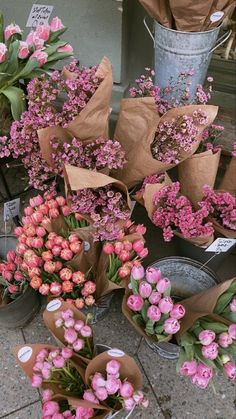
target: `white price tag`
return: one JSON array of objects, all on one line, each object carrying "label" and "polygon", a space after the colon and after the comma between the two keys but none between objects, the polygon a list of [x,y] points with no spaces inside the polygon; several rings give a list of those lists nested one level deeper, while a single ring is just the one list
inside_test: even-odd
[{"label": "white price tag", "polygon": [[23,363],[25,363],[31,358],[33,350],[32,349],[30,346],[25,346],[21,348],[18,352],[18,359]]},{"label": "white price tag", "polygon": [[84,246],[84,251],[87,252],[90,250],[91,246],[89,242],[87,241],[85,241],[83,242]]},{"label": "white price tag", "polygon": [[36,26],[45,24],[47,25],[52,12],[54,6],[49,5],[33,4],[27,20],[26,27],[35,28]]},{"label": "white price tag", "polygon": [[56,299],[55,299],[51,301],[47,304],[46,310],[47,308],[47,311],[51,312],[55,311],[60,308],[62,303],[61,302],[60,300]]},{"label": "white price tag", "polygon": [[213,23],[217,22],[218,21],[224,16],[224,12],[220,11],[216,11],[218,12],[214,12],[210,17],[210,21]]},{"label": "white price tag", "polygon": [[4,203],[4,213],[3,218],[4,216],[4,221],[7,221],[14,217],[19,216],[20,210],[20,198],[16,198],[16,199]]},{"label": "white price tag", "polygon": [[219,253],[228,251],[236,242],[236,239],[224,238],[218,238],[204,251],[208,252],[212,252]]},{"label": "white price tag", "polygon": [[111,349],[107,351],[107,354],[113,357],[122,357],[126,354],[124,352],[118,349],[114,349],[116,348],[112,349]]}]

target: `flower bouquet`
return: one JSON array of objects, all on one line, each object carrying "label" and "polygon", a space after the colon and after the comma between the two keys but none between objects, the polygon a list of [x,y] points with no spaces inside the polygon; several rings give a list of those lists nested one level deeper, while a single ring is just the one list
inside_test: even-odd
[{"label": "flower bouquet", "polygon": [[8,260],[2,262],[0,261],[0,305],[4,305],[16,299],[23,294],[26,290],[29,284],[28,279],[25,273],[21,268],[23,260],[20,256],[18,256],[14,250],[7,251],[6,259]]},{"label": "flower bouquet", "polygon": [[203,389],[207,387],[212,377],[219,371],[224,371],[227,377],[233,380],[236,378],[236,366],[232,361],[232,357],[235,353],[236,345],[236,324],[231,323],[229,319],[235,311],[234,301],[233,297],[236,290],[235,286],[236,282],[234,278],[187,299],[181,302],[186,310],[186,314],[181,324],[181,328],[176,337],[181,347],[180,356],[177,367],[181,375],[189,376],[193,384]]},{"label": "flower bouquet", "polygon": [[[1,116],[4,116],[6,109],[10,114],[8,129],[10,125],[11,118],[18,120],[26,108],[24,91],[21,86],[21,82],[29,80],[42,74],[54,66],[57,61],[68,57],[73,54],[73,48],[65,41],[61,41],[60,37],[66,30],[61,21],[58,17],[54,17],[49,25],[40,25],[35,28],[35,31],[30,32],[24,41],[22,41],[22,30],[17,24],[12,23],[4,29],[3,16],[1,12],[0,17],[0,35],[1,40],[0,45],[0,98]],[[8,133],[6,128],[5,135]]]},{"label": "flower bouquet", "polygon": [[231,238],[236,238],[236,197],[232,196],[229,192],[219,191],[221,190],[213,191],[207,184],[203,188],[203,192],[204,196],[202,201],[198,203],[202,210],[208,211],[211,222],[212,221],[215,231],[221,234],[226,237]]},{"label": "flower bouquet", "polygon": [[70,350],[74,361],[79,363],[83,362],[86,366],[94,356],[93,330],[87,323],[88,318],[85,317],[83,313],[76,309],[73,305],[57,300],[53,300],[53,302],[49,302],[43,314],[44,323],[50,331],[60,347],[64,347],[68,348],[68,354]]},{"label": "flower bouquet", "polygon": [[137,190],[134,196],[134,199],[142,205],[146,207],[147,209],[150,194],[152,198],[153,192],[153,191],[156,191],[156,187],[157,188],[167,185],[171,183],[172,183],[171,180],[166,172],[162,172],[164,173],[150,175],[145,177],[142,184],[140,189]]},{"label": "flower bouquet", "polygon": [[236,168],[236,143],[235,141],[233,147],[232,156],[230,162],[227,168],[223,178],[218,189],[226,191],[230,193],[235,196],[236,194],[236,182],[235,178]]},{"label": "flower bouquet", "polygon": [[162,277],[160,270],[153,267],[146,268],[146,273],[144,269],[141,265],[132,267],[131,276],[131,290],[125,294],[122,304],[122,312],[140,334],[150,341],[155,342],[169,341],[172,337],[172,335],[177,333],[180,328],[180,324],[179,320],[185,316],[185,308],[180,304],[175,304],[170,296],[171,288],[170,282],[168,278]]},{"label": "flower bouquet", "polygon": [[198,203],[203,197],[203,185],[208,184],[212,189],[214,186],[220,160],[221,146],[217,144],[217,140],[224,128],[213,124],[202,133],[202,139],[197,150],[193,155],[178,165],[178,174],[181,187],[181,192],[190,200],[194,207],[198,207]]}]

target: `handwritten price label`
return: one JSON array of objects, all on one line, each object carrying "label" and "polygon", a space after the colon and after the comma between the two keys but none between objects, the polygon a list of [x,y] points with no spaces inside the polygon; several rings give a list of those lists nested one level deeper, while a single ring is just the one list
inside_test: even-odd
[{"label": "handwritten price label", "polygon": [[34,28],[39,25],[47,24],[53,9],[53,6],[49,5],[33,4],[26,24],[26,27]]},{"label": "handwritten price label", "polygon": [[209,252],[213,252],[217,253],[226,252],[233,246],[235,245],[236,241],[236,239],[224,238],[218,238],[204,251]]},{"label": "handwritten price label", "polygon": [[16,198],[16,199],[4,203],[4,220],[5,222],[9,220],[14,217],[19,216],[20,208],[20,198]]}]

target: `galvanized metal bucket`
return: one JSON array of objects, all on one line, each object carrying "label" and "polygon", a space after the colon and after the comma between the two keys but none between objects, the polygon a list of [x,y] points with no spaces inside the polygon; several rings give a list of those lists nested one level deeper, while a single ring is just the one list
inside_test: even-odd
[{"label": "galvanized metal bucket", "polygon": [[[203,84],[205,79],[212,54],[215,49],[226,41],[230,36],[233,31],[230,30],[224,34],[217,40],[221,26],[215,28],[211,30],[203,32],[183,32],[167,28],[155,21],[154,28],[155,36],[148,26],[145,17],[144,24],[154,43],[155,55],[155,83],[162,88],[166,87],[170,83],[170,79],[175,84],[181,71],[188,72],[191,68],[194,73],[191,77],[191,83],[189,93],[189,101],[193,100],[195,95],[198,84]],[[181,91],[177,91],[174,95],[175,99],[179,100],[182,95]]]},{"label": "galvanized metal bucket", "polygon": [[112,292],[102,297],[98,300],[97,305],[92,306],[83,308],[81,311],[86,315],[90,314],[92,317],[91,322],[89,323],[94,324],[103,319],[108,313],[111,306],[112,300],[114,296],[114,291],[112,291]]},{"label": "galvanized metal bucket", "polygon": [[[167,257],[159,260],[150,265],[151,266],[159,268],[162,272],[162,274],[170,279],[172,290],[172,296],[176,300],[180,300],[205,290],[216,285],[219,281],[218,277],[213,271],[196,261],[182,257],[172,256],[174,257]],[[146,344],[161,357],[169,359],[177,359],[179,356],[179,346],[175,344],[167,342],[153,343],[147,340],[146,339]]]}]

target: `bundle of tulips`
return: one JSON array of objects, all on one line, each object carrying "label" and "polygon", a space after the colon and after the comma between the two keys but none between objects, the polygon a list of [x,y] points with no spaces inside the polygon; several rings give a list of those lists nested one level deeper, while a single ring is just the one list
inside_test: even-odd
[{"label": "bundle of tulips", "polygon": [[17,255],[15,251],[9,250],[6,256],[6,261],[0,262],[0,303],[7,303],[15,299],[25,291],[28,286],[28,281],[27,277],[21,267],[23,260],[21,256]]},{"label": "bundle of tulips", "polygon": [[159,269],[152,267],[147,267],[146,272],[141,264],[140,266],[134,266],[131,271],[130,286],[131,290],[125,295],[122,306],[123,313],[127,318],[135,327],[140,334],[155,341],[165,341],[170,340],[171,336],[179,331],[180,327],[180,323],[179,320],[183,318],[185,314],[185,308],[180,304],[175,304],[170,296],[171,288],[170,280],[162,275]]}]

